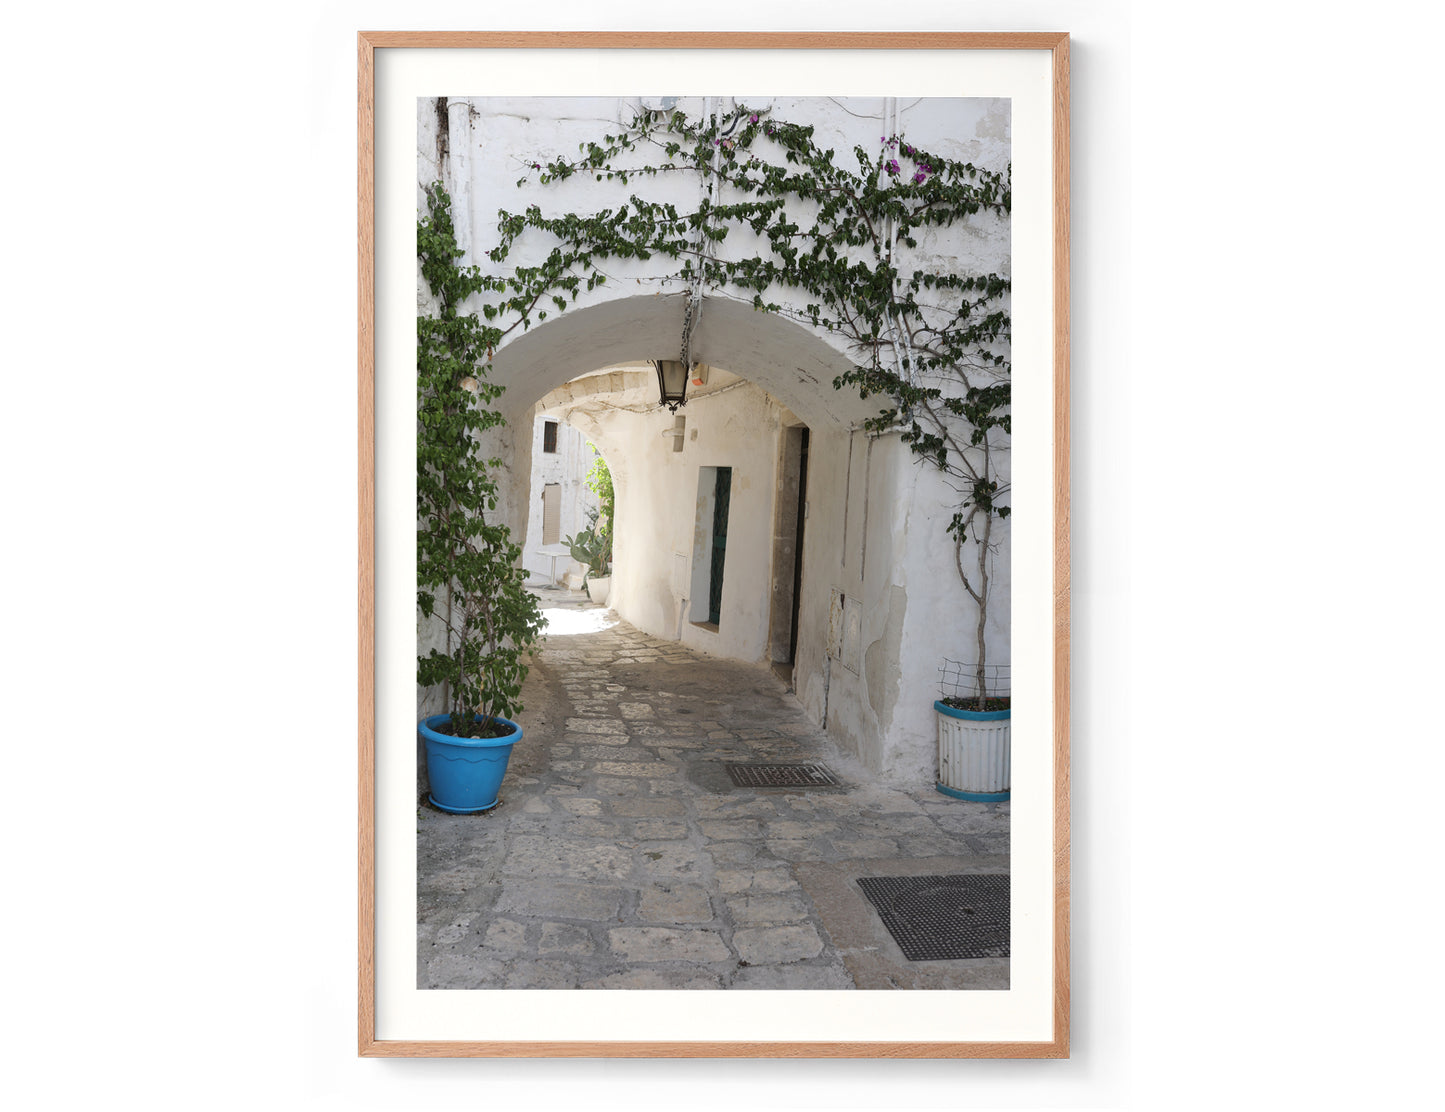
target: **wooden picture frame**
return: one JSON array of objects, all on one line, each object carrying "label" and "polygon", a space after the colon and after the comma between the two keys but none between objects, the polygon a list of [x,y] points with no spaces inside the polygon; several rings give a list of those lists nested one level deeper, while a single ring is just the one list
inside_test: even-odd
[{"label": "wooden picture frame", "polygon": [[[363,32],[358,35],[358,109],[359,719],[358,861],[359,907],[359,1055],[369,1057],[696,1057],[1067,1058],[1070,1017],[1070,595],[1069,40],[1065,33],[744,33],[722,32]],[[980,52],[1026,55],[1047,79],[1048,118],[1035,122],[1048,129],[1051,163],[1044,183],[1053,225],[1039,231],[1051,241],[1052,486],[1052,628],[1046,648],[1053,672],[1050,805],[1029,816],[1039,826],[1052,892],[1047,918],[1038,928],[1048,933],[1052,967],[1039,974],[1048,1001],[1046,1030],[1021,1038],[1004,1031],[990,1038],[891,1039],[866,1031],[856,1039],[751,1040],[744,1038],[674,1041],[664,1038],[611,1042],[603,1029],[590,1038],[480,1040],[381,1030],[387,1023],[378,1004],[378,894],[377,785],[378,567],[377,470],[397,461],[379,459],[376,416],[378,368],[377,260],[378,256],[378,54],[394,51],[548,51],[911,52],[958,61]]]}]

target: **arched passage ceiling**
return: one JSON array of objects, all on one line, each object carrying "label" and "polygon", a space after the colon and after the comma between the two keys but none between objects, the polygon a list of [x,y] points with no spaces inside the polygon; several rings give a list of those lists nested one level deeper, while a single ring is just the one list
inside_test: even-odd
[{"label": "arched passage ceiling", "polygon": [[[833,378],[852,367],[851,361],[805,327],[740,302],[719,298],[706,300],[690,348],[695,359],[753,381],[813,428],[851,428],[880,410],[880,399],[861,400],[851,388],[834,389]],[[648,295],[618,299],[570,311],[533,328],[498,351],[494,357],[492,380],[507,387],[504,403],[512,414],[520,414],[561,384],[606,366],[656,358],[677,358],[680,350],[684,297]]]}]

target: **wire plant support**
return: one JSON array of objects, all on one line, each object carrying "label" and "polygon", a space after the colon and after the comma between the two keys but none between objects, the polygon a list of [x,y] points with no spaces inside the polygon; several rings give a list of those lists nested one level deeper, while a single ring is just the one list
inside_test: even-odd
[{"label": "wire plant support", "polygon": [[[941,699],[959,698],[964,699],[977,698],[980,694],[978,682],[978,668],[975,664],[945,659],[939,670],[940,676],[939,686]],[[990,664],[985,666],[986,695],[991,698],[1006,698],[1010,696],[1010,664]]]}]

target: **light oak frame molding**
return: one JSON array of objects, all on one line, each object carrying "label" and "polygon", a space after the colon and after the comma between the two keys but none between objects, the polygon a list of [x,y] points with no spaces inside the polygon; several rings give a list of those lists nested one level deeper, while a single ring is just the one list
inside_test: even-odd
[{"label": "light oak frame molding", "polygon": [[[358,1052],[361,1057],[1068,1058],[1070,1033],[1070,36],[1060,32],[360,32],[358,35],[358,509],[359,720],[358,853]],[[1053,1039],[1039,1042],[531,1042],[400,1041],[376,1039],[375,985],[375,117],[374,56],[377,49],[1049,50],[1052,59],[1054,394],[1053,658],[1055,674],[1053,725],[1054,813]]]}]

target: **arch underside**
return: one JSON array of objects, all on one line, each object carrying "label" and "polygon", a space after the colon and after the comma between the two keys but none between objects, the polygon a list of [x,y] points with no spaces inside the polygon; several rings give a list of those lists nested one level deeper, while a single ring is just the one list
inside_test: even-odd
[{"label": "arch underside", "polygon": [[[852,361],[808,328],[731,298],[706,298],[690,343],[693,359],[752,381],[810,426],[849,429],[879,411],[878,399],[862,400],[852,389],[834,389],[833,380],[853,366]],[[511,414],[522,413],[562,384],[609,366],[680,356],[684,296],[657,294],[619,299],[572,310],[534,327],[496,352],[492,366],[493,380],[508,387],[503,403]]]}]

